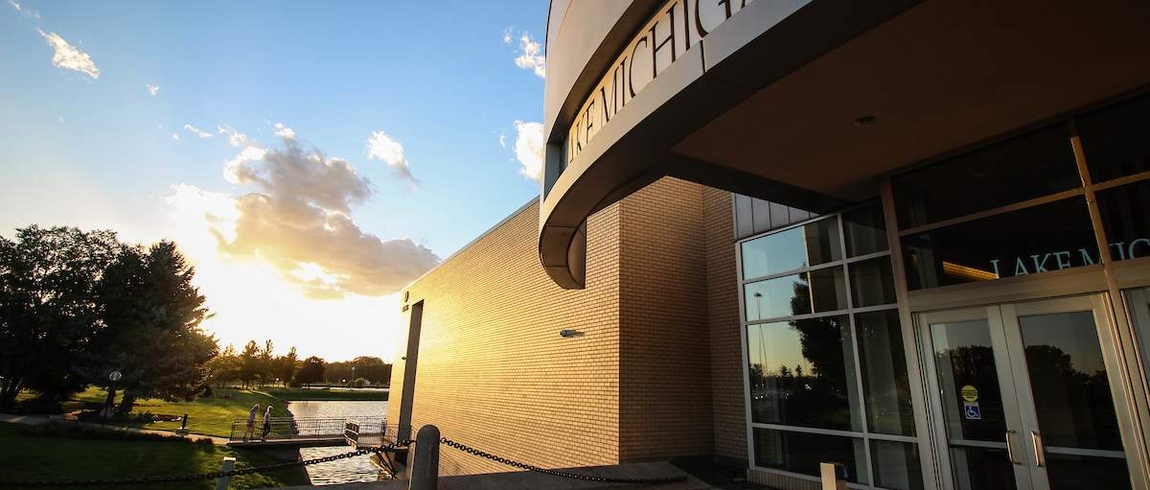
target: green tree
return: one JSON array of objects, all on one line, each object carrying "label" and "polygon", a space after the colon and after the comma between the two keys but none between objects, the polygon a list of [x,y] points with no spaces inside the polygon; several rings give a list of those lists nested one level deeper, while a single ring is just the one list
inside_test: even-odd
[{"label": "green tree", "polygon": [[16,230],[15,240],[0,237],[0,377],[0,410],[10,407],[21,390],[27,388],[36,390],[49,399],[59,400],[68,394],[82,389],[88,381],[79,370],[78,361],[92,349],[93,340],[106,325],[101,321],[99,305],[93,300],[96,286],[106,269],[123,249],[114,232],[101,230],[88,232],[69,227],[40,228],[34,225]]},{"label": "green tree", "polygon": [[254,340],[250,340],[245,346],[240,355],[240,379],[244,387],[248,387],[260,375],[260,349],[258,345]]},{"label": "green tree", "polygon": [[294,378],[295,382],[304,385],[308,385],[322,381],[324,379],[326,363],[323,359],[315,356],[312,356],[305,359],[296,373]]},{"label": "green tree", "polygon": [[240,380],[241,361],[233,346],[230,345],[218,355],[210,361],[208,365],[210,381],[214,382],[221,388],[226,386],[227,382],[232,381],[236,381]]},{"label": "green tree", "polygon": [[117,368],[124,375],[118,384],[125,392],[118,410],[124,413],[129,412],[138,398],[160,398],[168,400],[189,399],[202,389],[207,380],[208,363],[218,352],[216,339],[202,331],[199,326],[209,315],[204,298],[193,284],[194,271],[172,242],[162,241],[145,250],[139,247],[124,247],[115,262],[109,267],[98,285],[96,297],[102,308],[102,317],[106,327],[97,342],[99,350],[92,381],[99,382],[103,373]]},{"label": "green tree", "polygon": [[264,348],[260,350],[258,366],[259,366],[259,377],[262,384],[267,384],[271,382],[275,379],[274,350],[274,345],[272,339],[265,340]]},{"label": "green tree", "polygon": [[299,365],[298,356],[295,346],[292,346],[287,355],[276,358],[274,362],[275,366],[275,375],[285,384],[292,380]]}]

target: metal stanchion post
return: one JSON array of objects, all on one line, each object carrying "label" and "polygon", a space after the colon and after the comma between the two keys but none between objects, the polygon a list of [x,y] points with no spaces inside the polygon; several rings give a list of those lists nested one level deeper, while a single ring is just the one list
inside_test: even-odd
[{"label": "metal stanchion post", "polygon": [[408,490],[437,490],[440,441],[440,431],[435,425],[425,425],[418,431],[415,443],[415,448],[410,471],[411,477]]},{"label": "metal stanchion post", "polygon": [[[235,458],[233,457],[225,457],[222,464],[221,471],[227,472],[234,470]],[[226,490],[228,486],[230,478],[229,476],[222,476],[217,481],[216,490]]]}]

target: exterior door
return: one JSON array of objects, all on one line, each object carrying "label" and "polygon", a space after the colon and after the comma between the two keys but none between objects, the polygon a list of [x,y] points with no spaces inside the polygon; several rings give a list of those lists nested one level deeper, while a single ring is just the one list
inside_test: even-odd
[{"label": "exterior door", "polygon": [[964,490],[989,489],[1115,489],[1132,488],[1123,435],[1132,434],[1129,405],[1111,375],[1118,367],[1102,296],[1086,296],[919,314],[919,331],[933,408],[935,440],[939,441],[939,462],[950,469],[949,487]]}]

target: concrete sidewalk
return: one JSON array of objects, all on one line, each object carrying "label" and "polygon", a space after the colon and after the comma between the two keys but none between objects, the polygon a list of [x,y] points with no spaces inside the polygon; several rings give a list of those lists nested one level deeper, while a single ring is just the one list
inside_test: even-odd
[{"label": "concrete sidewalk", "polygon": [[[623,488],[653,490],[713,490],[711,486],[689,475],[667,462],[654,462],[595,467],[562,469],[576,473],[607,477],[652,478],[686,476],[686,480],[682,482],[653,485],[613,484],[570,479],[532,472],[524,471],[458,476],[445,476],[438,479],[438,490],[595,490],[618,489]],[[406,490],[410,484],[406,479],[376,482],[324,485],[323,488],[333,490]],[[315,488],[311,486],[280,487],[280,490],[301,490]]]},{"label": "concrete sidewalk", "polygon": [[58,422],[105,429],[107,430],[162,435],[174,437],[181,437],[195,441],[204,440],[211,440],[214,445],[225,445],[230,441],[226,438],[195,434],[182,435],[167,431],[134,428],[75,421],[67,419],[62,416],[34,415],[26,415],[4,414],[0,413],[0,422],[28,425],[38,425],[50,422]]}]

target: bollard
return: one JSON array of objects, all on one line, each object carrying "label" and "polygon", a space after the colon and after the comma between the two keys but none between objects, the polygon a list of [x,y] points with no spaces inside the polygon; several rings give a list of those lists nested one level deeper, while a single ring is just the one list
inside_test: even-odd
[{"label": "bollard", "polygon": [[822,490],[846,490],[847,468],[845,465],[838,463],[821,462],[820,464],[821,484]]},{"label": "bollard", "polygon": [[440,431],[435,425],[425,425],[418,431],[415,443],[415,448],[410,469],[411,477],[408,490],[437,490],[439,457]]},{"label": "bollard", "polygon": [[[225,457],[220,470],[226,472],[234,470],[235,458],[233,457]],[[229,476],[222,476],[217,481],[216,490],[226,490],[228,486],[230,478]]]}]

